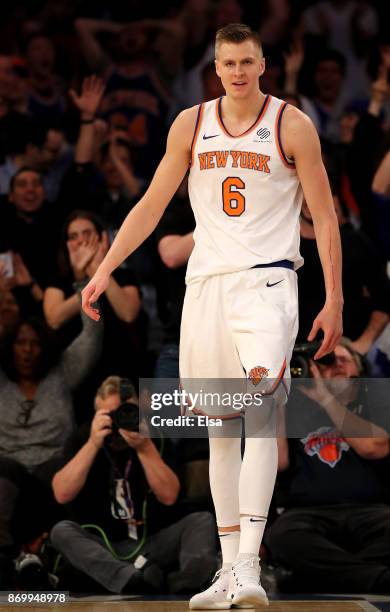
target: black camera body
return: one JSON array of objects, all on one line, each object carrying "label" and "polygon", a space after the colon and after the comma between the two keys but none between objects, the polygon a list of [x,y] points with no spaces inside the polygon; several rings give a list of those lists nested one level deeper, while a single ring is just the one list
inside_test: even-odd
[{"label": "black camera body", "polygon": [[139,431],[139,406],[132,402],[124,402],[110,415],[112,419],[112,428],[113,432],[123,429],[128,431],[137,432]]},{"label": "black camera body", "polygon": [[121,403],[119,407],[114,411],[110,415],[112,419],[112,429],[113,433],[117,433],[119,429],[123,429],[127,431],[139,432],[139,406],[133,401],[129,401],[136,397],[136,393],[133,385],[127,378],[122,378],[120,382],[120,395]]},{"label": "black camera body", "polygon": [[[300,343],[295,345],[294,347],[290,364],[291,377],[296,378],[308,378],[312,377],[310,369],[310,362],[320,347],[322,343],[321,341],[314,341],[316,342]],[[316,363],[331,366],[335,361],[335,353],[332,352],[317,360]]]}]

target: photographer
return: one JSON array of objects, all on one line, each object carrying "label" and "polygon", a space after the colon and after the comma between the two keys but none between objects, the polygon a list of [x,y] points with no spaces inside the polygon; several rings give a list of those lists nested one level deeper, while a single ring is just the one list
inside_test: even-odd
[{"label": "photographer", "polygon": [[386,429],[379,424],[386,419],[387,398],[379,414],[380,390],[377,386],[375,393],[368,393],[372,381],[364,379],[364,364],[350,341],[342,339],[327,363],[309,363],[314,384],[298,383],[290,397],[285,416],[286,436],[278,439],[279,453],[279,471],[290,470],[286,474],[289,480],[287,500],[283,503],[287,508],[276,520],[266,534],[265,543],[275,561],[293,570],[294,589],[300,591],[335,592],[390,592],[390,491],[388,485],[389,438]]},{"label": "photographer", "polygon": [[[134,404],[137,400],[132,384],[114,376],[106,379],[98,390],[95,402],[96,412],[89,434],[71,439],[64,457],[64,467],[54,475],[52,484],[55,497],[60,504],[72,502],[70,510],[75,521],[61,521],[51,531],[52,544],[72,566],[87,575],[107,590],[116,593],[136,593],[163,590],[162,569],[170,593],[191,592],[206,582],[217,568],[216,535],[211,514],[204,512],[191,514],[180,519],[180,506],[177,502],[180,486],[178,478],[170,465],[168,440],[156,445],[153,440],[138,434],[138,410]],[[81,528],[84,523],[93,524],[92,531]],[[85,591],[85,575],[83,585]]]}]

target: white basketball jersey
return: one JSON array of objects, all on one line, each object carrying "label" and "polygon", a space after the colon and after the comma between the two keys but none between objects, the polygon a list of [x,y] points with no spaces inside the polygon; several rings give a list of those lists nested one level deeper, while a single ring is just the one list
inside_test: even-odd
[{"label": "white basketball jersey", "polygon": [[194,234],[195,246],[188,264],[186,282],[190,283],[206,276],[233,272],[248,269],[258,264],[265,264],[287,259],[293,262],[295,270],[303,264],[299,251],[299,217],[302,201],[302,190],[293,161],[286,157],[280,139],[280,126],[286,103],[272,96],[266,96],[258,117],[253,126],[240,136],[235,137],[229,134],[223,123],[221,112],[222,98],[208,102],[200,106],[192,146],[189,180],[189,195],[196,222]]}]

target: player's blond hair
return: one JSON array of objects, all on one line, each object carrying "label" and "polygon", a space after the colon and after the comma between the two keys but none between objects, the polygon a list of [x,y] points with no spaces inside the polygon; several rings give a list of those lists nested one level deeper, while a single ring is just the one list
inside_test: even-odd
[{"label": "player's blond hair", "polygon": [[239,44],[249,40],[253,41],[259,48],[261,55],[263,54],[262,46],[259,34],[248,26],[240,23],[233,23],[219,29],[216,34],[215,45],[215,53],[216,55],[222,43],[230,43]]}]

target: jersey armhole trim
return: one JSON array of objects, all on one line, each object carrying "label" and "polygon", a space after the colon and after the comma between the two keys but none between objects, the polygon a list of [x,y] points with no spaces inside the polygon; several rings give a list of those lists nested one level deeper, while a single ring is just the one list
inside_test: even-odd
[{"label": "jersey armhole trim", "polygon": [[283,114],[287,106],[285,101],[280,107],[277,114],[275,125],[276,144],[279,155],[284,165],[290,169],[295,169],[296,167],[294,161],[285,154],[282,143],[281,138],[281,125]]},{"label": "jersey armhole trim", "polygon": [[194,157],[194,151],[199,131],[201,123],[203,112],[203,103],[199,105],[196,122],[194,130],[194,133],[191,145],[191,150],[190,163],[189,165],[190,169],[193,165]]}]

